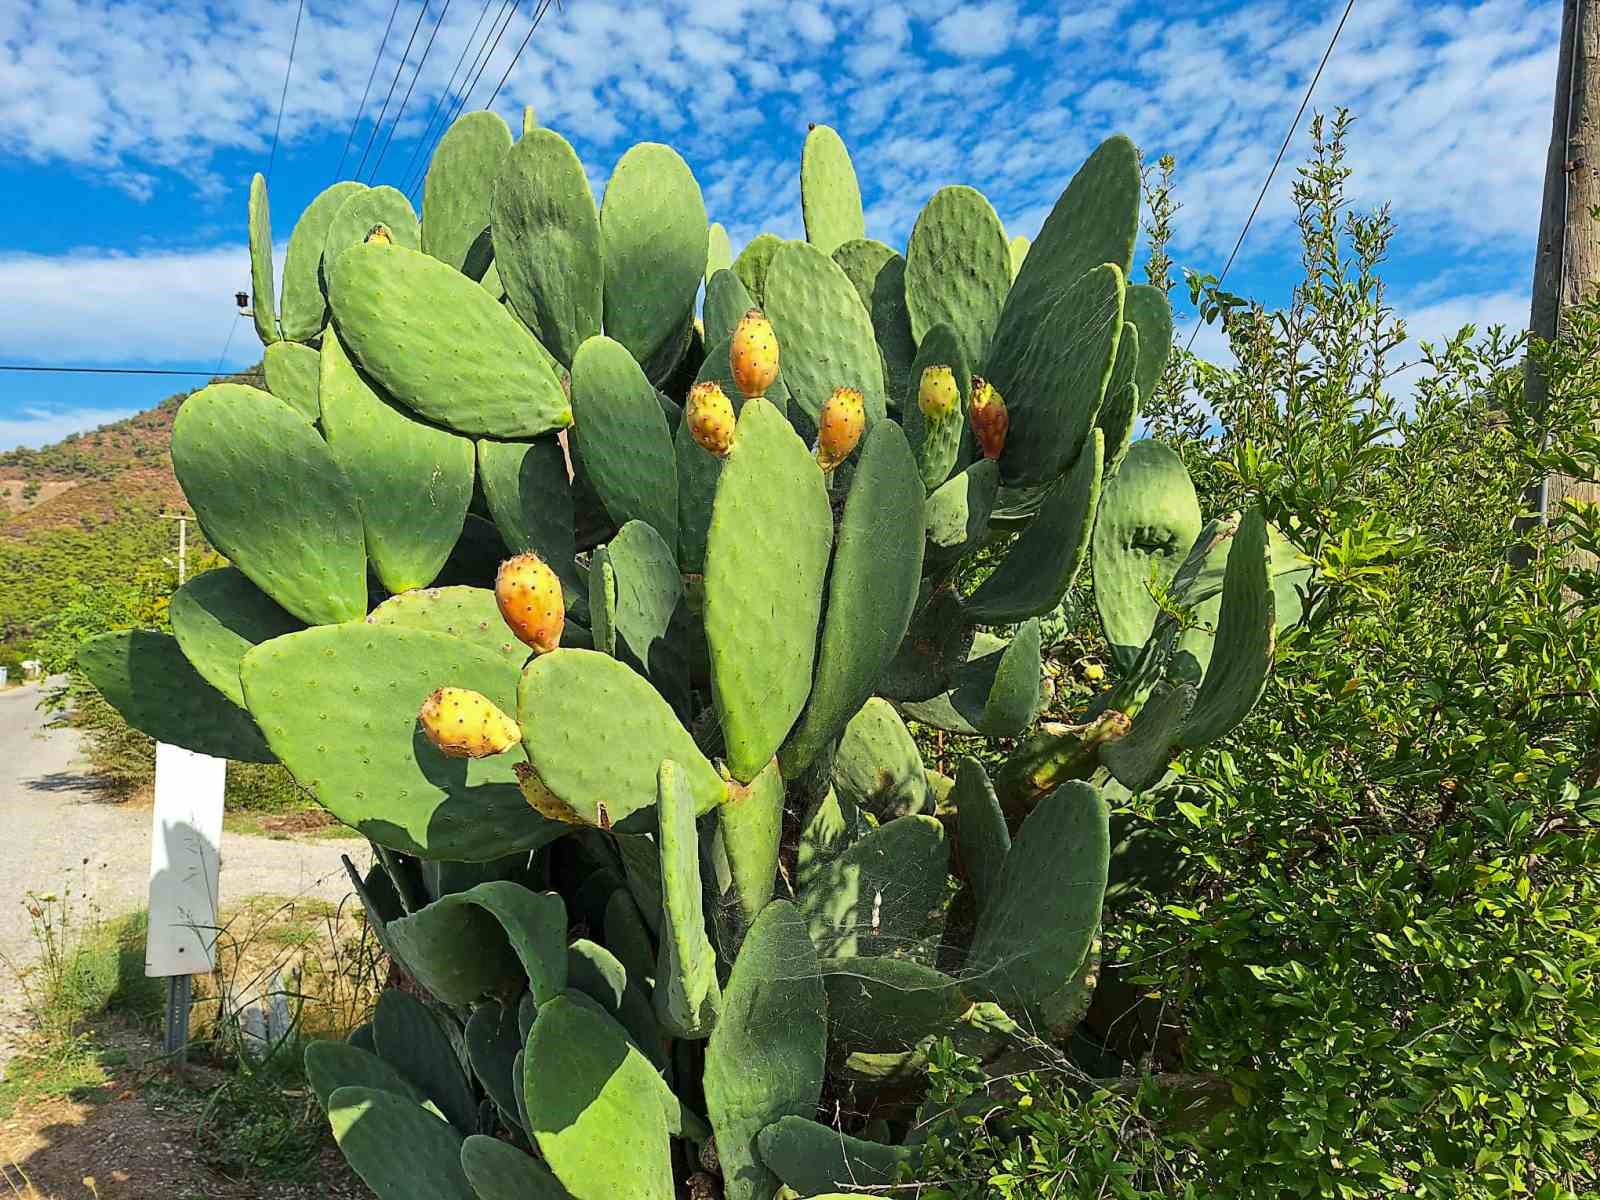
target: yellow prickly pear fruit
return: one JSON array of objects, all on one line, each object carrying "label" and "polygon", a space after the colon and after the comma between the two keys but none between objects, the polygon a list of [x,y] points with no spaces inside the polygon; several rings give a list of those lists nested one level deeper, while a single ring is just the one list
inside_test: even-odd
[{"label": "yellow prickly pear fruit", "polygon": [[997,459],[1003,451],[1009,422],[1008,411],[998,391],[982,377],[973,375],[969,416],[971,427],[987,459]]},{"label": "yellow prickly pear fruit", "polygon": [[394,245],[392,233],[388,227],[380,223],[373,226],[368,232],[364,240],[368,244]]},{"label": "yellow prickly pear fruit", "polygon": [[418,719],[429,741],[445,755],[455,758],[483,758],[502,753],[521,740],[521,726],[486,697],[474,691],[452,687],[443,687],[432,693],[423,704]]},{"label": "yellow prickly pear fruit", "polygon": [[505,560],[498,570],[495,585],[495,595],[500,614],[514,634],[537,653],[545,653],[558,647],[563,629],[565,612],[562,586],[554,571],[536,554],[529,552]]},{"label": "yellow prickly pear fruit", "polygon": [[926,367],[919,382],[918,401],[919,409],[927,420],[932,423],[940,422],[956,410],[959,403],[959,389],[951,367],[944,365]]},{"label": "yellow prickly pear fruit", "polygon": [[818,422],[817,458],[824,471],[832,471],[851,454],[859,442],[865,426],[864,395],[856,388],[840,387],[834,391],[820,412]]},{"label": "yellow prickly pear fruit", "polygon": [[731,401],[717,382],[709,380],[693,385],[688,394],[685,415],[692,437],[703,449],[720,457],[726,456],[733,442],[736,420]]},{"label": "yellow prickly pear fruit", "polygon": [[735,326],[730,345],[730,367],[734,384],[745,397],[762,396],[777,376],[779,367],[779,347],[775,332],[770,322],[758,308],[750,308]]}]

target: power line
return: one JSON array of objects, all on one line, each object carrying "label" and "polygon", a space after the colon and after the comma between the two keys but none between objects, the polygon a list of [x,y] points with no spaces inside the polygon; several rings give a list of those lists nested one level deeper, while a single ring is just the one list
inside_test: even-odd
[{"label": "power line", "polygon": [[427,9],[429,0],[423,0],[417,18],[401,59],[398,64],[378,117],[373,126],[361,159],[354,173],[359,178],[362,173],[378,132],[381,127],[396,86]]},{"label": "power line", "polygon": [[229,331],[222,350],[218,356],[216,373],[220,374],[223,362],[238,326],[239,321],[243,316],[242,312],[236,312],[234,321],[230,324]]},{"label": "power line", "polygon": [[443,21],[447,16],[452,0],[446,0],[418,62],[412,78],[386,138],[384,145],[369,177],[369,182],[375,181],[383,160],[393,139],[426,60],[429,55]]},{"label": "power line", "polygon": [[534,16],[530,28],[512,58],[484,109],[489,110],[493,105],[509,76],[549,7],[553,0],[543,0]]},{"label": "power line", "polygon": [[334,177],[335,181],[340,177],[357,128],[366,105],[377,70],[382,58],[401,0],[394,0],[389,19],[372,66],[366,86],[352,122]]},{"label": "power line", "polygon": [[[1286,134],[1271,168],[1217,281],[1219,286],[1225,279],[1259,210],[1303,116],[1346,23],[1355,5],[1356,0],[1349,0]],[[1185,354],[1191,350],[1200,326],[1198,319],[1185,346]]]},{"label": "power line", "polygon": [[278,112],[266,174],[266,181],[270,184],[286,101],[290,78],[298,40],[298,34],[304,7],[304,0],[300,0],[294,27]]},{"label": "power line", "polygon": [[[439,131],[434,143],[435,147],[463,110],[467,99],[475,88],[490,55],[500,36],[513,18],[521,0],[502,0],[502,6],[490,26],[467,74],[471,76],[470,82],[463,75],[463,86],[458,92]],[[413,196],[426,178],[425,166],[413,180],[407,191],[408,196]],[[493,33],[493,46],[489,40]]]},{"label": "power line", "polygon": [[227,372],[219,371],[177,370],[121,367],[48,366],[19,364],[0,364],[0,372],[142,376],[170,376],[214,378],[220,375],[260,375],[260,370]]},{"label": "power line", "polygon": [[432,142],[434,126],[446,100],[454,90],[469,49],[477,38],[492,1],[484,0],[479,16],[468,38],[464,42],[461,52],[446,85],[437,96],[421,137],[415,142],[411,156],[401,175],[403,190],[410,191],[410,184],[422,147]]}]

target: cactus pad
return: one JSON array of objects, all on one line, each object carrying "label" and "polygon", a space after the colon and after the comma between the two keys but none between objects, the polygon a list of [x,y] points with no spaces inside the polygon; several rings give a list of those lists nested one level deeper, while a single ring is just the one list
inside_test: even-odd
[{"label": "cactus pad", "polygon": [[906,301],[906,259],[884,243],[864,238],[842,243],[831,256],[850,279],[870,317],[884,365],[887,404],[891,412],[898,409],[905,394],[917,348]]},{"label": "cactus pad", "polygon": [[389,922],[388,931],[398,955],[420,984],[449,1005],[466,1005],[487,996],[509,994],[527,980],[536,1003],[543,1003],[567,988],[566,912],[560,897],[552,893],[535,893],[511,881],[495,880],[443,896],[414,914]]},{"label": "cactus pad", "polygon": [[943,825],[934,817],[917,815],[894,819],[870,831],[809,875],[797,899],[819,953],[825,957],[889,954],[912,958],[927,957],[930,946],[937,943],[936,918],[944,898],[948,859]]},{"label": "cactus pad", "polygon": [[277,341],[266,347],[262,357],[263,372],[266,380],[266,390],[298,411],[309,421],[316,422],[320,415],[318,388],[319,355],[315,349],[297,342]]},{"label": "cactus pad", "polygon": [[855,387],[863,393],[869,425],[884,417],[886,410],[883,370],[872,322],[847,274],[825,253],[808,243],[793,242],[782,245],[773,255],[765,281],[766,293],[762,307],[776,330],[781,350],[783,377],[798,408],[814,423],[826,401],[837,387]]},{"label": "cactus pad", "polygon": [[807,241],[825,254],[830,254],[840,245],[848,241],[865,237],[865,224],[858,181],[847,149],[836,131],[825,125],[815,125],[809,131],[803,147],[801,167],[801,198]]},{"label": "cactus pad", "polygon": [[245,704],[239,674],[242,658],[253,646],[305,627],[283,610],[234,568],[220,568],[193,577],[172,596],[168,615],[184,657],[205,680],[241,709]]},{"label": "cactus pad", "polygon": [[927,779],[921,753],[900,716],[888,702],[879,697],[871,697],[844,727],[836,753],[831,777],[839,800],[871,814],[882,821],[922,812],[928,805]]},{"label": "cactus pad", "polygon": [[248,204],[248,238],[250,255],[251,301],[255,330],[264,347],[280,340],[277,324],[271,224],[267,187],[264,177],[258,172],[252,178]]},{"label": "cactus pad", "polygon": [[586,609],[585,588],[574,562],[574,507],[565,453],[557,438],[547,437],[528,442],[500,442],[482,438],[477,444],[477,473],[487,505],[506,547],[514,553],[535,552],[555,571],[561,582],[569,614],[581,616]]},{"label": "cactus pad", "polygon": [[659,943],[653,1006],[664,1028],[675,1036],[697,1038],[708,1036],[722,1002],[714,951],[707,936],[704,918],[699,846],[695,823],[696,805],[687,772],[671,760],[662,762],[658,775],[657,809],[664,922]]},{"label": "cactus pad", "polygon": [[490,224],[490,204],[494,186],[512,144],[511,132],[500,115],[488,110],[466,114],[453,122],[441,137],[429,163],[423,189],[423,213],[420,242],[422,250],[457,270],[464,270],[474,243]]},{"label": "cactus pad", "polygon": [[946,186],[935,193],[916,220],[906,251],[905,298],[913,336],[919,344],[934,325],[949,325],[961,339],[968,363],[983,363],[1012,282],[1011,256],[1003,227],[990,202],[970,186]]},{"label": "cactus pad", "polygon": [[669,546],[676,546],[678,510],[676,461],[672,435],[655,390],[624,345],[604,336],[588,339],[578,351],[572,366],[572,405],[577,424],[577,445],[586,473],[614,523],[620,526],[635,518],[653,526]]},{"label": "cactus pad", "polygon": [[529,648],[515,638],[502,619],[492,589],[458,586],[418,589],[391,597],[372,611],[366,619],[369,624],[388,625],[449,635],[504,657],[512,668],[519,671],[529,656]]},{"label": "cactus pad", "polygon": [[510,1144],[495,1137],[473,1135],[464,1140],[461,1150],[461,1165],[478,1200],[571,1200],[570,1195],[546,1166]]},{"label": "cactus pad", "polygon": [[785,1117],[764,1129],[757,1140],[763,1163],[799,1195],[814,1196],[838,1188],[876,1188],[895,1183],[899,1166],[916,1162],[916,1151],[906,1147],[892,1146],[851,1136],[803,1117]]},{"label": "cactus pad", "polygon": [[1271,669],[1275,643],[1275,609],[1266,520],[1259,508],[1245,516],[1230,546],[1212,657],[1181,738],[1184,746],[1201,746],[1217,739],[1238,724],[1258,700]]},{"label": "cactus pad", "polygon": [[349,1163],[379,1200],[406,1200],[424,1194],[432,1200],[477,1200],[459,1163],[461,1137],[447,1124],[416,1103],[373,1088],[353,1086],[337,1089],[329,1099],[329,1116],[336,1142]]},{"label": "cactus pad", "polygon": [[732,269],[745,285],[757,306],[764,306],[766,278],[772,257],[784,241],[771,233],[760,233],[748,243],[735,260]]},{"label": "cactus pad", "polygon": [[420,236],[417,218],[405,194],[390,186],[378,186],[354,193],[342,202],[329,224],[324,243],[321,266],[323,274],[345,248],[364,242],[375,225],[381,224],[387,228],[394,244],[412,250],[420,249]]},{"label": "cactus pad", "polygon": [[298,220],[291,235],[285,257],[279,315],[282,335],[285,339],[302,342],[315,338],[327,324],[328,308],[323,292],[321,265],[327,232],[337,211],[350,196],[365,189],[365,185],[350,180],[332,184],[315,198]]}]

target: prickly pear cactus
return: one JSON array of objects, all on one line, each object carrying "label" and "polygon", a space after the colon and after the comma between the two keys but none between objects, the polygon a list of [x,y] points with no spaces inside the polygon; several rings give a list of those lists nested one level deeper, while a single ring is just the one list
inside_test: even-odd
[{"label": "prickly pear cactus", "polygon": [[[379,849],[377,867],[351,878],[379,939],[416,987],[386,994],[370,1027],[307,1051],[308,1073],[347,1158],[379,1197],[769,1200],[891,1181],[903,1164],[930,1038],[997,1055],[1022,1027],[1072,1037],[1098,978],[1095,944],[1111,864],[1110,805],[1161,782],[1176,754],[1225,735],[1260,697],[1279,629],[1297,619],[1305,568],[1257,512],[1203,523],[1188,476],[1171,450],[1129,436],[1170,351],[1171,317],[1162,292],[1125,286],[1138,222],[1138,157],[1125,138],[1108,140],[1075,175],[1032,243],[1008,237],[991,205],[971,188],[947,188],[928,201],[904,255],[867,238],[855,172],[836,132],[814,128],[800,170],[806,243],[761,235],[735,257],[686,163],[664,145],[629,150],[597,207],[575,152],[556,131],[531,126],[515,143],[499,119],[473,113],[446,136],[429,172],[420,222],[399,193],[336,184],[298,221],[275,307],[265,183],[250,190],[252,269],[269,392],[223,383],[191,396],[176,420],[173,459],[197,518],[234,566],[190,580],[171,604],[177,637],[116,632],[85,646],[82,668],[132,724],[166,741],[245,761],[278,760],[336,816]],[[1074,724],[1042,722],[1041,635],[1092,558],[1094,597],[1120,677]],[[1004,742],[947,778],[927,770],[908,723]]]}]

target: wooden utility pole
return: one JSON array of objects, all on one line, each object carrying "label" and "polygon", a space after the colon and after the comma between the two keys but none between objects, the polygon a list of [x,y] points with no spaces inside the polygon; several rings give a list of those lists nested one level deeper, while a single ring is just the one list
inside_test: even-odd
[{"label": "wooden utility pole", "polygon": [[[1553,340],[1561,334],[1563,310],[1600,286],[1600,127],[1600,0],[1565,0],[1555,92],[1552,135],[1547,158],[1543,202],[1533,279],[1529,332],[1538,339]],[[1595,486],[1558,475],[1545,480],[1531,499],[1542,520],[1567,498],[1599,499]],[[1525,383],[1534,406],[1543,407],[1547,383],[1530,365]]]}]

